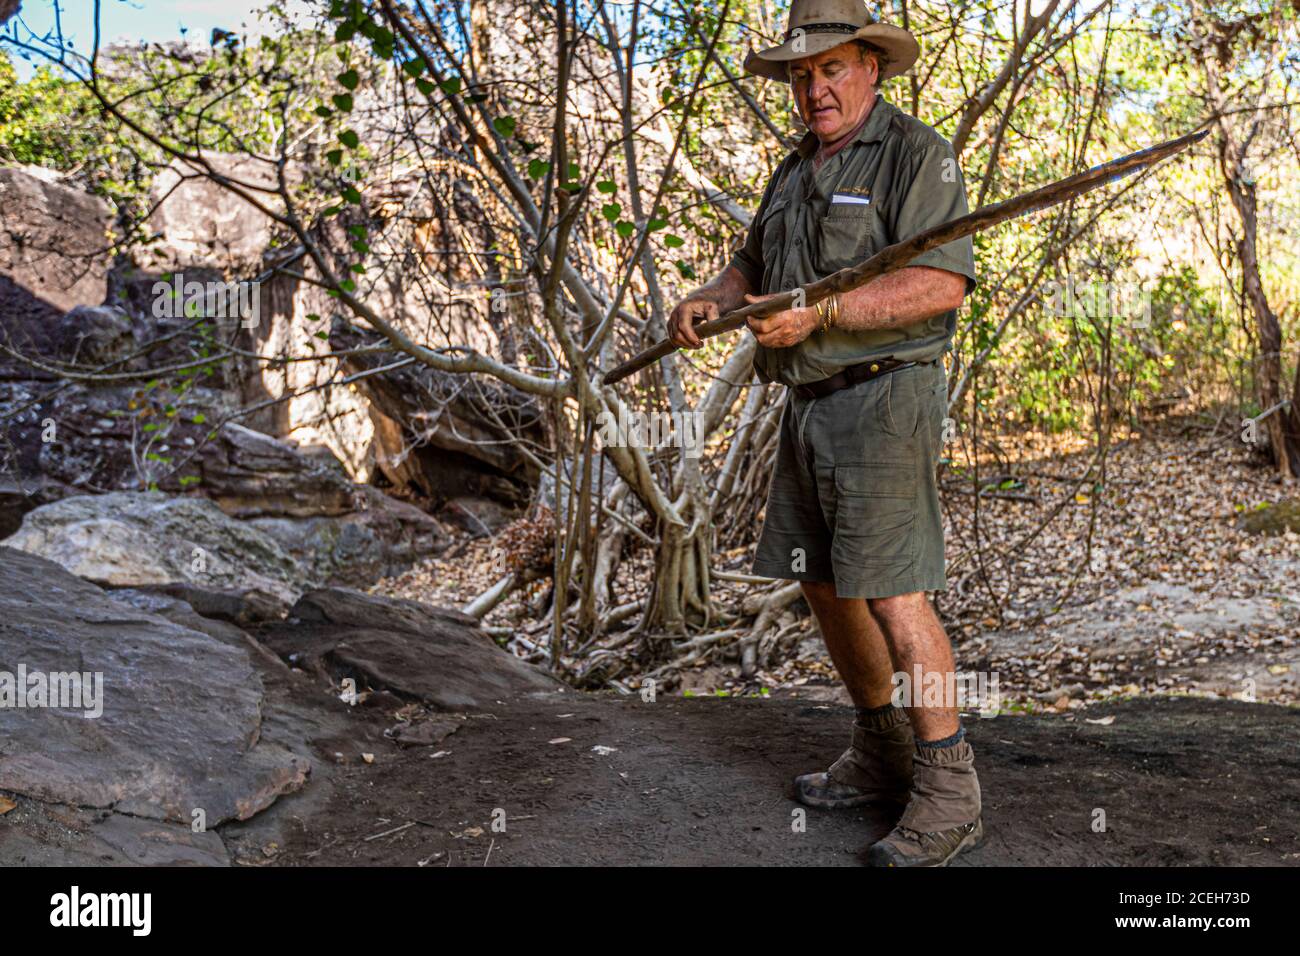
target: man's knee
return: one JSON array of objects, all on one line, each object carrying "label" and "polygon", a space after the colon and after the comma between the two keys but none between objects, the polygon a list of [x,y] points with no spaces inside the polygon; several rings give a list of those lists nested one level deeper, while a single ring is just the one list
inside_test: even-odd
[{"label": "man's knee", "polygon": [[924,614],[930,610],[925,592],[919,591],[888,597],[867,599],[868,608],[877,619],[885,622],[911,620],[919,614]]}]

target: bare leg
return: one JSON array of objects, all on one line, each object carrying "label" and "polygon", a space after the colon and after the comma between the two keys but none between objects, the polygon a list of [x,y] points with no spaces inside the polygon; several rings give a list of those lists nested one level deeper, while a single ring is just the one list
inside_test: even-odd
[{"label": "bare leg", "polygon": [[[954,673],[955,667],[950,642],[923,591],[909,594],[867,601],[871,614],[879,624],[897,670],[906,674],[909,681],[914,680],[918,664],[922,679],[932,673],[941,674],[947,686],[947,675]],[[921,741],[941,740],[955,734],[960,727],[955,701],[943,700],[943,706],[908,707],[908,714],[916,738]],[[913,702],[919,702],[921,687],[912,686]]]},{"label": "bare leg", "polygon": [[894,668],[885,636],[863,599],[843,599],[836,597],[834,583],[802,582],[802,590],[815,615],[830,655],[855,705],[862,708],[878,708],[890,703],[893,688],[890,681]]}]

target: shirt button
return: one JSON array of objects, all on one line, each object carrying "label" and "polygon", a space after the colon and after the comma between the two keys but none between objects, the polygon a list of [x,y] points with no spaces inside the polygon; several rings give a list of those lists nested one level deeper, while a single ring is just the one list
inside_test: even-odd
[{"label": "shirt button", "polygon": [[870,366],[870,370],[873,374],[879,370],[879,365],[874,363]]}]

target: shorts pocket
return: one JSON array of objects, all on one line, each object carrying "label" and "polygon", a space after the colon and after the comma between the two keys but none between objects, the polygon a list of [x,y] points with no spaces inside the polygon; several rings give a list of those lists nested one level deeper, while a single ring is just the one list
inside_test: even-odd
[{"label": "shorts pocket", "polygon": [[909,438],[915,435],[919,429],[921,404],[917,380],[920,367],[915,367],[886,375],[887,384],[881,404],[881,427],[888,435],[898,438]]},{"label": "shorts pocket", "polygon": [[838,465],[833,469],[837,496],[843,498],[894,498],[911,499],[915,492],[915,478],[911,462],[905,461],[882,461],[878,462]]},{"label": "shorts pocket", "polygon": [[910,464],[901,461],[835,466],[836,499],[833,557],[837,567],[849,571],[854,568],[888,569],[889,577],[909,573],[914,560],[917,487],[914,470]]}]

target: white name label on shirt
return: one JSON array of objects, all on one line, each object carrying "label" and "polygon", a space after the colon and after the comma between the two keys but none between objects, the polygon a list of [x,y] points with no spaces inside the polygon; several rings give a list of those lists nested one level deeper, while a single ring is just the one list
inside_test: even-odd
[{"label": "white name label on shirt", "polygon": [[843,193],[833,193],[831,200],[832,204],[848,204],[869,205],[871,201],[870,197]]}]

